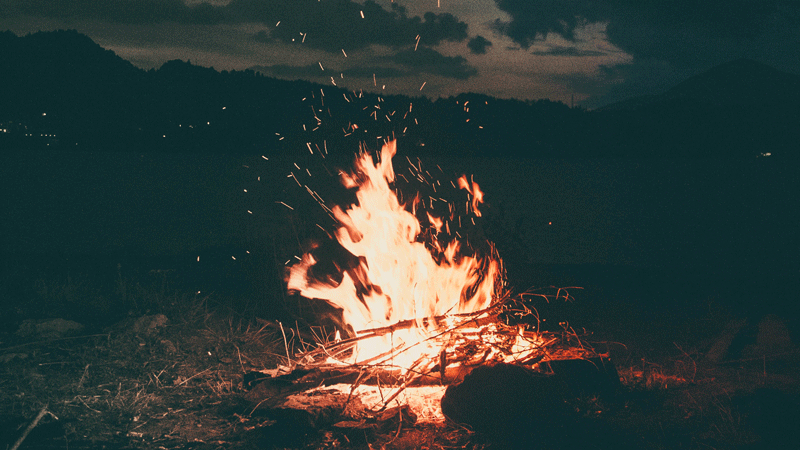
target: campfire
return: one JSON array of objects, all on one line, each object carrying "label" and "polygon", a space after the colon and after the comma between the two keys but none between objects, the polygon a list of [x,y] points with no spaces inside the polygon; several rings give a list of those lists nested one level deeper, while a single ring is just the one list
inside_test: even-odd
[{"label": "campfire", "polygon": [[[566,288],[512,295],[507,285],[501,259],[490,241],[476,242],[460,231],[459,222],[473,222],[480,217],[483,193],[477,183],[463,176],[450,185],[467,198],[459,206],[440,198],[415,193],[406,202],[396,186],[397,176],[391,162],[396,153],[396,141],[389,141],[376,156],[364,150],[357,158],[352,171],[339,173],[343,186],[355,192],[355,204],[324,207],[338,224],[327,241],[315,243],[287,273],[288,290],[307,298],[325,301],[342,313],[337,331],[329,337],[301,343],[300,351],[292,353],[286,345],[286,365],[270,375],[292,383],[294,392],[305,391],[305,396],[338,390],[349,403],[357,398],[362,410],[355,413],[349,404],[340,405],[353,419],[407,405],[417,420],[436,422],[445,420],[439,404],[447,386],[458,384],[476,368],[511,364],[545,374],[552,369],[547,363],[558,360],[597,358],[597,353],[581,343],[578,335],[565,324],[558,332],[542,332],[531,299],[570,299]],[[433,202],[445,202],[447,215],[434,214]],[[425,181],[424,170],[413,165],[409,175]],[[442,190],[441,183],[429,183],[433,191]],[[310,406],[294,396],[301,408]]]}]

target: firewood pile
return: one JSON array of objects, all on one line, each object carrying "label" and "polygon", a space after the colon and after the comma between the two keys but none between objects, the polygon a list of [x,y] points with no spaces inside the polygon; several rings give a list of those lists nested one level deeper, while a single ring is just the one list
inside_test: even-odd
[{"label": "firewood pile", "polygon": [[[312,422],[334,415],[330,410],[336,410],[341,414],[337,418],[350,423],[407,405],[411,408],[405,415],[412,414],[426,421],[444,421],[439,404],[447,386],[457,385],[476,368],[512,364],[546,376],[553,373],[553,363],[572,360],[600,360],[603,356],[581,341],[581,336],[565,324],[560,331],[541,331],[536,310],[530,307],[530,295],[552,299],[570,299],[567,289],[557,289],[555,296],[541,293],[505,297],[494,302],[491,307],[477,312],[415,320],[404,320],[390,326],[358,331],[355,336],[337,341],[306,344],[305,350],[287,357],[287,365],[271,373],[269,378],[253,377],[247,382],[260,386],[258,395],[268,398],[269,407],[300,409],[313,416]],[[365,360],[352,359],[357,346],[398,333],[419,330],[419,341],[405,341]],[[407,366],[397,363],[407,354],[416,351]],[[422,401],[426,405],[421,409],[413,403]]]}]

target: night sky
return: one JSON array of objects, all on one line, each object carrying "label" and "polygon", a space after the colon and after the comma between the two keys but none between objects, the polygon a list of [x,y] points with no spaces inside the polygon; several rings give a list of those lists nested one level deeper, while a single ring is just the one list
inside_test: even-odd
[{"label": "night sky", "polygon": [[472,91],[502,98],[557,100],[593,108],[634,96],[658,93],[695,74],[730,60],[749,58],[788,72],[800,73],[800,3],[794,0],[611,0],[600,2],[584,0],[416,0],[405,1],[295,0],[73,0],[0,0],[0,29],[19,34],[73,28],[141,68],[158,68],[167,60],[179,59],[219,70],[253,69],[278,78],[307,80],[367,91],[438,97]]}]

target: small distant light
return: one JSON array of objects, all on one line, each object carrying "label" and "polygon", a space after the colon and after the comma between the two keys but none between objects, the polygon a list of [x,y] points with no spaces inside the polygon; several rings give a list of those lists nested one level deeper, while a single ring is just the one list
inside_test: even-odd
[{"label": "small distant light", "polygon": [[548,221],[548,225],[552,225],[553,224],[551,220],[549,223]]}]

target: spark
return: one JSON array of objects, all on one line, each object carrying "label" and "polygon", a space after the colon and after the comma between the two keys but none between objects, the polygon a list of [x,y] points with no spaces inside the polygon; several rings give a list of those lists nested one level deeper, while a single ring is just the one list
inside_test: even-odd
[{"label": "spark", "polygon": [[261,156],[264,160],[268,160],[269,159],[265,156],[263,155]]},{"label": "spark", "polygon": [[417,35],[416,38],[416,42],[415,46],[414,51],[418,51],[417,50],[420,40],[420,35]]},{"label": "spark", "polygon": [[324,71],[324,68],[321,62],[318,62],[319,65],[322,71]]},{"label": "spark", "polygon": [[281,201],[278,201],[275,203],[279,203],[283,205],[287,208],[291,210],[294,210],[294,208],[293,208],[287,204]]},{"label": "spark", "polygon": [[361,17],[363,19],[365,18],[363,10],[360,11]]},{"label": "spark", "polygon": [[347,57],[347,55],[344,49],[341,49],[342,53],[343,53],[344,57]]},{"label": "spark", "polygon": [[423,82],[419,90],[421,91],[424,87],[426,83],[427,82]]}]

